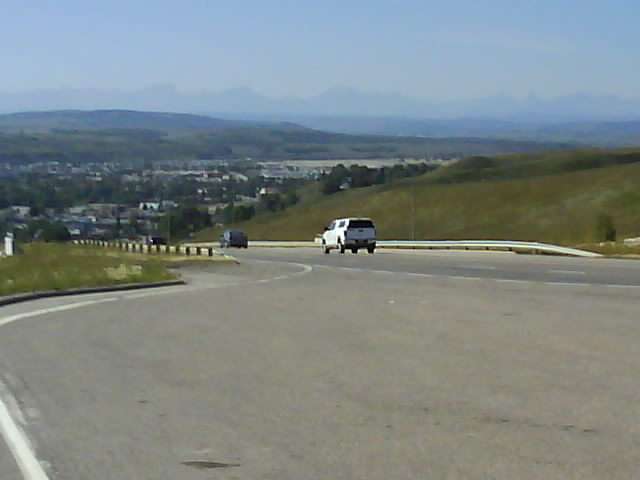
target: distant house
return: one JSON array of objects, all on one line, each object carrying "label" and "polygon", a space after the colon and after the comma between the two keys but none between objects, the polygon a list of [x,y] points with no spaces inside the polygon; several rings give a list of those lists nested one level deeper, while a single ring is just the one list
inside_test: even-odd
[{"label": "distant house", "polygon": [[169,200],[164,200],[160,202],[148,201],[139,203],[138,211],[142,213],[147,213],[149,214],[153,213],[164,212],[177,208],[178,204],[176,202]]},{"label": "distant house", "polygon": [[263,187],[259,189],[258,194],[261,197],[268,195],[275,195],[280,193],[280,189],[273,187]]},{"label": "distant house", "polygon": [[161,211],[160,210],[160,202],[140,202],[138,209],[142,212],[148,212],[148,213]]},{"label": "distant house", "polygon": [[247,195],[237,195],[236,198],[235,204],[238,205],[246,205],[258,202],[259,200],[258,198],[246,196]]},{"label": "distant house", "polygon": [[30,216],[31,209],[32,208],[28,206],[16,205],[12,205],[10,208],[11,214],[16,217],[20,219],[25,219]]},{"label": "distant house", "polygon": [[113,203],[92,203],[88,206],[94,211],[95,211],[98,216],[105,217],[113,217],[117,216],[118,210],[118,205]]},{"label": "distant house", "polygon": [[92,209],[87,205],[82,205],[84,206],[76,206],[68,207],[68,208],[64,210],[70,215],[77,216],[81,216],[89,214],[89,213]]},{"label": "distant house", "polygon": [[178,203],[174,201],[170,200],[164,200],[161,202],[161,206],[164,211],[175,209],[179,207]]}]

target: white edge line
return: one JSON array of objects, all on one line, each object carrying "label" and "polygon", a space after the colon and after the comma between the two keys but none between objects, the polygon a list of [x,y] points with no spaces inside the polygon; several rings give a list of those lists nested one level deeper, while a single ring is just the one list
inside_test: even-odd
[{"label": "white edge line", "polygon": [[[25,480],[50,480],[40,464],[25,434],[16,423],[11,416],[8,407],[1,397],[0,400],[0,431],[20,470]],[[112,297],[110,298],[84,301],[17,314],[5,317],[0,319],[0,326],[6,325],[21,319],[37,316],[45,314],[79,308],[85,306],[108,302],[117,300]],[[8,390],[3,388],[2,391],[7,395]]]},{"label": "white edge line", "polygon": [[[28,438],[13,419],[5,402],[0,397],[0,432],[13,456],[20,471],[25,480],[50,480],[38,460]],[[89,300],[16,314],[0,318],[0,327],[15,322],[19,320],[47,314],[79,308],[86,306],[115,301],[121,298],[127,298],[132,299],[164,294],[169,292],[144,292],[146,293],[117,297],[112,297],[101,299]],[[279,280],[306,274],[312,271],[312,266],[303,264],[296,264],[302,267],[302,271],[289,275],[284,275],[258,281],[265,282]]]},{"label": "white edge line", "polygon": [[108,302],[118,300],[114,297],[110,297],[103,299],[91,300],[79,302],[47,308],[32,311],[8,316],[6,317],[0,318],[0,326],[3,326],[21,319],[62,311],[78,308],[85,306]]},{"label": "white edge line", "polygon": [[0,430],[25,480],[50,480],[37,459],[25,434],[13,420],[6,405],[0,397]]}]

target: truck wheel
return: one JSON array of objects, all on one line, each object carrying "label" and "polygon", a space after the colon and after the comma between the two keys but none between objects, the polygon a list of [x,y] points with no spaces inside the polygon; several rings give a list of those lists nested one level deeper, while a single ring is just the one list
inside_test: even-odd
[{"label": "truck wheel", "polygon": [[324,254],[328,254],[330,253],[330,249],[327,246],[325,242],[323,242],[322,245],[322,250]]},{"label": "truck wheel", "polygon": [[368,247],[367,250],[369,254],[373,254],[375,250],[375,247]]},{"label": "truck wheel", "polygon": [[357,248],[352,248],[351,251],[353,254],[357,254],[358,250]]}]

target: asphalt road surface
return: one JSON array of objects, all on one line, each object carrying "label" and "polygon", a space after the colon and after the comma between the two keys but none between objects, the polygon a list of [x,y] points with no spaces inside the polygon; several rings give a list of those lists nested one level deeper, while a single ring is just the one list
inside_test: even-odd
[{"label": "asphalt road surface", "polygon": [[[119,479],[205,480],[286,479],[640,479],[640,263],[597,259],[574,259],[493,253],[397,252],[322,255],[318,249],[251,249],[233,252],[242,264],[183,268],[188,286],[44,300],[0,308],[0,396],[28,438],[32,449],[50,480]],[[23,479],[5,445],[0,442],[0,479]]]},{"label": "asphalt road surface", "polygon": [[6,444],[4,441],[0,441],[0,478],[4,480],[21,480],[22,478],[20,475],[16,464],[10,453]]}]

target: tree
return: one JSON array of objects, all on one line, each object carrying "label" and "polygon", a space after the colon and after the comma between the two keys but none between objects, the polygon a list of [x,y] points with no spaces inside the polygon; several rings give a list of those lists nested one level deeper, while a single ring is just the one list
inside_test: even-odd
[{"label": "tree", "polygon": [[27,229],[22,232],[24,235],[19,236],[25,241],[63,242],[69,241],[71,237],[69,231],[63,223],[59,221],[51,221],[44,219],[37,220],[33,220],[28,224]]},{"label": "tree", "polygon": [[274,212],[280,210],[284,210],[285,206],[284,202],[280,194],[269,194],[265,195],[261,198],[261,202],[268,211]]},{"label": "tree", "polygon": [[326,195],[330,195],[339,191],[342,184],[346,181],[349,176],[349,171],[343,164],[339,164],[331,169],[330,173],[321,177],[321,191]]},{"label": "tree", "polygon": [[613,218],[608,213],[602,212],[604,213],[599,214],[596,220],[596,233],[598,241],[605,241],[614,242],[616,241],[617,233],[614,223]]},{"label": "tree", "polygon": [[138,219],[137,218],[132,216],[129,220],[129,227],[131,231],[135,233],[139,233],[139,228],[140,228]]},{"label": "tree", "polygon": [[300,199],[300,198],[296,191],[294,190],[290,190],[285,194],[285,198],[284,201],[286,205],[287,206],[294,205],[298,203]]},{"label": "tree", "polygon": [[194,206],[184,206],[161,217],[158,228],[161,234],[169,238],[173,239],[186,237],[190,233],[203,229],[211,225],[211,218],[207,210],[201,209]]}]

